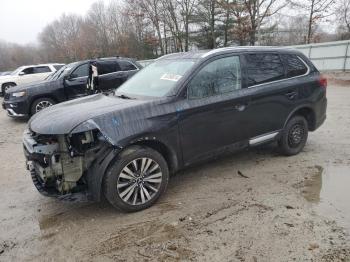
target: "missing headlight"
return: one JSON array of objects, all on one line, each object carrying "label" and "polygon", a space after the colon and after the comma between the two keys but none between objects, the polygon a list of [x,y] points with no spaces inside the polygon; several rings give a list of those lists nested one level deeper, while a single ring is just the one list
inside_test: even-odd
[{"label": "missing headlight", "polygon": [[69,137],[69,141],[68,142],[70,151],[73,150],[74,151],[73,155],[79,154],[83,154],[88,150],[95,147],[98,143],[98,133],[100,133],[96,130],[90,130],[92,131],[88,131],[80,133],[73,134]]}]

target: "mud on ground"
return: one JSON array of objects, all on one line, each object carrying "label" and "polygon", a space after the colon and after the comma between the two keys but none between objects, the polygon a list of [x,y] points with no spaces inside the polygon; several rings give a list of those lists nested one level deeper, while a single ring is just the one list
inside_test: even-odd
[{"label": "mud on ground", "polygon": [[291,157],[280,156],[273,145],[258,148],[222,158],[184,171],[172,177],[167,192],[156,205],[146,211],[130,214],[120,213],[106,203],[69,203],[43,197],[36,191],[25,168],[21,142],[21,136],[26,123],[9,119],[2,110],[0,114],[0,261],[189,261],[350,261],[350,245],[346,220],[350,205],[337,209],[337,200],[327,199],[327,195],[341,191],[342,177],[332,192],[332,186],[326,190],[323,186],[341,169],[347,179],[350,174],[350,87],[333,85],[328,88],[329,105],[327,122],[318,130],[310,134],[308,142],[303,152],[297,156]]}]

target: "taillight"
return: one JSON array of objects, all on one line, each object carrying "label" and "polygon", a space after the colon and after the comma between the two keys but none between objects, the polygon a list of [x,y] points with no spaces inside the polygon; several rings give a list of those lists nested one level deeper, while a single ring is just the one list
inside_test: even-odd
[{"label": "taillight", "polygon": [[321,75],[320,76],[320,77],[318,81],[320,85],[321,86],[325,88],[327,88],[327,83],[328,85],[327,80],[327,78],[325,76]]}]

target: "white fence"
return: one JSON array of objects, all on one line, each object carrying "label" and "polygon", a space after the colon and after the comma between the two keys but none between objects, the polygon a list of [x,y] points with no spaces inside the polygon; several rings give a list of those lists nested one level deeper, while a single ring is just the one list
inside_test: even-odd
[{"label": "white fence", "polygon": [[350,70],[350,39],[345,41],[338,41],[322,43],[305,45],[291,46],[292,48],[296,48],[307,56],[315,65],[320,71],[346,71]]},{"label": "white fence", "polygon": [[[350,71],[350,39],[345,41],[338,41],[322,43],[292,46],[289,47],[297,49],[306,55],[315,65],[320,71]],[[140,63],[144,66],[146,66],[153,62],[153,60],[141,60]]]}]

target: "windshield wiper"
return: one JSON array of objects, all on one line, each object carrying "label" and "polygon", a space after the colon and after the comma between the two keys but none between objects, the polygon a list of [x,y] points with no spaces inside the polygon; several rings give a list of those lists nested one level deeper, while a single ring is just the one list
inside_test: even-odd
[{"label": "windshield wiper", "polygon": [[123,94],[119,95],[115,95],[118,97],[124,99],[135,99],[135,98],[130,97]]}]

